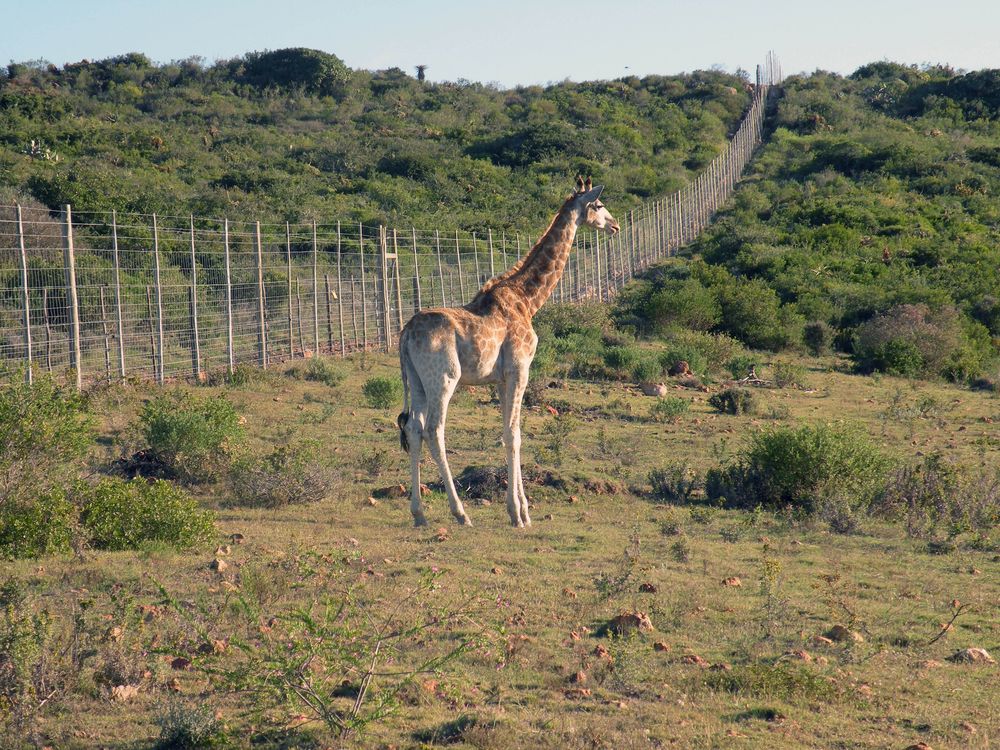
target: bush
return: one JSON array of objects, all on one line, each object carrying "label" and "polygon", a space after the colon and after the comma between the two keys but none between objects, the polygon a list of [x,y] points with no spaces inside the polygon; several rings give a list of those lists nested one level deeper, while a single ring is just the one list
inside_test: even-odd
[{"label": "bush", "polygon": [[318,443],[311,442],[279,447],[266,456],[241,459],[234,464],[230,473],[233,495],[229,504],[236,506],[277,508],[286,505],[319,501],[328,496],[336,484],[337,477],[333,471],[317,461]]},{"label": "bush", "polygon": [[227,744],[224,726],[205,705],[186,705],[176,700],[171,700],[163,713],[156,717],[156,722],[160,727],[160,737],[155,747],[164,750],[202,750]]},{"label": "bush", "polygon": [[773,369],[773,380],[775,385],[780,388],[791,387],[796,387],[801,388],[805,386],[806,375],[806,371],[803,366],[786,362],[779,362],[774,364]]},{"label": "bush", "polygon": [[728,388],[711,396],[708,401],[709,405],[721,413],[734,415],[755,414],[758,408],[757,396],[750,390],[738,388]]},{"label": "bush", "polygon": [[755,372],[760,363],[759,358],[752,355],[739,355],[727,361],[725,365],[726,369],[734,379],[738,380],[748,377],[751,372]]},{"label": "bush", "polygon": [[790,427],[773,427],[753,434],[733,465],[720,469],[714,469],[706,482],[706,490],[711,498],[725,497],[730,504],[740,507],[754,508],[758,505],[781,508],[790,506],[812,512],[820,506],[824,497],[835,491],[848,500],[851,508],[868,508],[884,483],[890,462],[867,436],[856,430],[818,424],[814,426]]},{"label": "bush", "polygon": [[663,371],[669,373],[682,361],[687,362],[692,374],[703,375],[707,372],[707,363],[701,352],[694,347],[674,345],[660,355],[659,362]]},{"label": "bush", "polygon": [[200,509],[195,499],[182,489],[164,480],[157,480],[151,483],[138,478],[128,482],[117,478],[107,478],[92,486],[79,485],[75,493],[81,510],[81,519],[92,544],[99,549],[114,550],[136,549],[148,542],[160,542],[179,549],[192,546],[209,538],[214,532],[214,513]]},{"label": "bush", "polygon": [[750,347],[771,350],[783,349],[800,340],[802,321],[788,308],[782,307],[777,293],[761,279],[737,280],[720,288],[719,295],[722,311],[721,328]]},{"label": "bush", "polygon": [[639,383],[646,383],[658,381],[663,373],[662,367],[658,360],[652,357],[647,356],[642,358],[633,365],[631,373],[634,380]]},{"label": "bush", "polygon": [[815,356],[821,356],[829,353],[831,349],[835,332],[825,321],[813,321],[805,325],[803,331],[803,341],[809,352]]},{"label": "bush", "polygon": [[677,326],[694,330],[707,331],[719,323],[721,316],[721,310],[716,294],[696,279],[690,278],[685,280],[668,280],[663,282],[663,286],[649,296],[641,307],[633,312],[640,315],[652,328],[654,333],[664,329]]},{"label": "bush", "polygon": [[727,334],[692,331],[676,330],[663,337],[669,349],[684,353],[693,358],[701,370],[696,370],[692,364],[693,371],[704,374],[721,370],[726,362],[739,355],[745,351],[741,343]]},{"label": "bush", "polygon": [[655,501],[679,504],[687,503],[700,485],[699,479],[695,472],[685,463],[674,463],[662,469],[655,469],[649,472],[648,479],[651,486],[651,495]]},{"label": "bush", "polygon": [[297,379],[322,383],[332,388],[341,384],[346,377],[343,371],[327,359],[315,357],[301,364],[297,364],[288,370],[289,375]]},{"label": "bush", "polygon": [[688,400],[678,397],[669,397],[660,398],[650,407],[650,420],[658,422],[673,422],[688,412],[691,404]]},{"label": "bush", "polygon": [[76,522],[76,509],[61,489],[51,489],[32,498],[10,497],[0,505],[0,556],[12,558],[29,558],[69,552]]},{"label": "bush", "polygon": [[9,381],[0,391],[0,502],[9,502],[15,499],[28,500],[38,497],[73,478],[78,460],[83,457],[92,438],[92,424],[83,398],[72,389],[60,387],[51,376],[38,376],[30,386],[24,380],[22,373],[10,373]]},{"label": "bush", "polygon": [[642,352],[634,346],[620,345],[608,347],[604,352],[603,357],[605,365],[619,375],[630,372],[635,365],[642,359]]},{"label": "bush", "polygon": [[904,376],[934,375],[964,378],[978,374],[988,343],[979,343],[977,338],[966,331],[959,312],[949,305],[933,311],[927,304],[903,304],[894,307],[859,327],[853,346],[853,355],[860,371],[865,372],[877,371]]},{"label": "bush", "polygon": [[363,386],[363,394],[369,407],[376,409],[387,409],[399,404],[402,397],[402,386],[401,381],[395,378],[377,376],[367,379]]},{"label": "bush", "polygon": [[140,416],[140,424],[143,436],[155,457],[174,472],[177,477],[193,481],[211,479],[228,466],[234,453],[243,444],[245,432],[233,405],[225,396],[197,398],[182,391],[168,395],[158,396],[145,405]]}]

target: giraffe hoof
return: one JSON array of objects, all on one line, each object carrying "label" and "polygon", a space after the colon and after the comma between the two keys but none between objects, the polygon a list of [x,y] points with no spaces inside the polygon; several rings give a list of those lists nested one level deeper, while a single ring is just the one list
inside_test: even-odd
[{"label": "giraffe hoof", "polygon": [[460,525],[471,527],[473,526],[471,519],[467,516],[458,516],[457,519]]},{"label": "giraffe hoof", "polygon": [[417,527],[427,526],[428,522],[424,516],[414,517],[414,526]]}]

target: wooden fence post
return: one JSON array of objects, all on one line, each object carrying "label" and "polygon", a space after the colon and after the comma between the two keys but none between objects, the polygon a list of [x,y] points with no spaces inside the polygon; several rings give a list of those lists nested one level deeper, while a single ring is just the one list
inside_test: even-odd
[{"label": "wooden fence post", "polygon": [[[332,355],[334,349],[334,339],[332,325],[331,292],[329,274],[324,274],[327,328],[328,347]],[[342,354],[343,357],[343,349]]]},{"label": "wooden fence post", "polygon": [[77,390],[82,390],[82,370],[80,336],[79,308],[78,303],[75,266],[75,257],[72,224],[72,210],[69,203],[63,206],[62,223],[64,250],[64,267],[69,318],[70,356],[70,365],[75,371],[75,379]]},{"label": "wooden fence post", "polygon": [[[342,357],[346,356],[344,324],[343,301],[343,293],[341,263],[341,227],[339,219],[337,225],[337,286],[336,291],[338,306],[338,316],[341,352]],[[355,340],[355,347],[358,342]],[[329,298],[329,291],[327,297]]]},{"label": "wooden fence post", "polygon": [[319,341],[318,278],[318,250],[317,231],[316,220],[312,221],[312,244],[313,248],[312,263],[313,301],[313,325],[314,355],[319,357],[320,349]]},{"label": "wooden fence post", "polygon": [[462,271],[459,237],[459,233],[456,229],[455,237],[457,270],[459,281],[461,297],[461,302],[466,302],[466,297],[464,281]]},{"label": "wooden fence post", "polygon": [[119,377],[124,380],[126,376],[126,363],[124,329],[120,275],[120,264],[118,242],[116,212],[112,210],[112,243],[114,274],[116,317],[119,361]]},{"label": "wooden fence post", "polygon": [[224,256],[225,260],[226,318],[227,352],[228,370],[231,375],[234,371],[235,364],[234,357],[233,323],[232,304],[232,291],[229,234],[229,226],[228,217],[224,221]]},{"label": "wooden fence post", "polygon": [[[402,300],[401,293],[400,265],[397,241],[397,234],[396,229],[393,229],[393,250],[392,254],[396,295],[396,304],[398,327],[398,331],[402,331],[403,325]],[[391,349],[391,336],[387,341],[387,346]]]},{"label": "wooden fence post", "polygon": [[25,353],[27,366],[25,375],[28,385],[32,384],[33,380],[32,345],[30,315],[30,298],[27,261],[23,227],[22,208],[18,203],[16,209],[17,232],[20,255],[20,262],[22,294],[23,326],[24,324],[26,346]]},{"label": "wooden fence post", "polygon": [[156,379],[158,383],[163,384],[165,376],[164,359],[164,346],[165,342],[163,320],[162,292],[160,266],[160,259],[158,241],[158,230],[157,217],[155,212],[152,216],[153,228],[154,276],[154,292],[156,304],[157,338]]},{"label": "wooden fence post", "polygon": [[153,319],[152,292],[151,287],[147,284],[146,289],[147,313],[147,328],[149,337],[151,370],[155,380],[157,373],[157,369],[156,348]]},{"label": "wooden fence post", "polygon": [[494,249],[492,239],[492,229],[488,227],[488,244],[490,260],[490,277],[492,278],[496,275],[495,271],[494,256]]},{"label": "wooden fence post", "polygon": [[110,345],[106,314],[105,298],[104,291],[105,287],[102,285],[99,289],[99,300],[102,330],[104,342],[105,365],[106,377],[110,383],[110,373],[111,369],[110,354]]},{"label": "wooden fence post", "polygon": [[300,349],[304,358],[305,355],[305,348],[303,344],[302,314],[301,305],[300,280],[296,278],[295,282],[296,304],[296,323]]},{"label": "wooden fence post", "polygon": [[437,260],[438,274],[441,287],[441,302],[442,306],[447,306],[446,300],[443,268],[441,256],[440,239],[439,231],[435,229],[435,244]]},{"label": "wooden fence post", "polygon": [[258,361],[263,370],[267,368],[267,339],[265,327],[265,292],[263,276],[263,268],[262,245],[260,227],[260,221],[255,221],[255,231],[257,288],[258,357]]},{"label": "wooden fence post", "polygon": [[422,309],[420,271],[418,259],[418,252],[416,238],[415,229],[411,226],[412,246],[414,257],[415,287],[415,306],[414,313],[418,312]]},{"label": "wooden fence post", "polygon": [[46,334],[46,368],[47,372],[51,372],[52,368],[51,358],[52,338],[50,318],[49,314],[47,301],[48,297],[48,287],[43,287],[42,294],[42,305],[43,321]]},{"label": "wooden fence post", "polygon": [[292,269],[291,254],[290,231],[290,224],[286,220],[286,271],[287,303],[288,342],[289,346],[289,358],[294,360],[293,314],[292,313]]},{"label": "wooden fence post", "polygon": [[478,252],[478,246],[476,232],[472,232],[472,240],[475,265],[475,288],[477,289],[481,287],[483,283]]},{"label": "wooden fence post", "polygon": [[192,358],[193,374],[197,382],[202,379],[198,317],[197,282],[197,271],[194,222],[192,213],[190,217],[190,244],[191,266],[191,303],[190,310],[193,338]]},{"label": "wooden fence post", "polygon": [[[368,326],[367,303],[367,292],[366,287],[363,242],[363,226],[359,222],[359,249],[361,288],[362,314],[362,339],[364,351],[368,351]],[[354,295],[353,276],[352,277],[352,307],[354,306],[356,298]]]}]

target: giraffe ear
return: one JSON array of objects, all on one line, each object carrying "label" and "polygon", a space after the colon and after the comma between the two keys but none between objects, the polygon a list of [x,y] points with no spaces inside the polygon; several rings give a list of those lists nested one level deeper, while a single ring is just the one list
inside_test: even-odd
[{"label": "giraffe ear", "polygon": [[584,183],[583,179],[581,175],[577,175],[576,180],[576,193],[580,193],[584,192]]},{"label": "giraffe ear", "polygon": [[586,179],[584,189],[588,191],[592,189],[592,179],[589,175]]},{"label": "giraffe ear", "polygon": [[590,189],[581,196],[580,196],[584,203],[591,203],[599,198],[604,188],[603,186],[597,186]]}]

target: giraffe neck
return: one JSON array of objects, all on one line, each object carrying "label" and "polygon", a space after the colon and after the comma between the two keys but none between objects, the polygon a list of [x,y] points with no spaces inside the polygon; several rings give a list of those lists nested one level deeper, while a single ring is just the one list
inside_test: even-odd
[{"label": "giraffe neck", "polygon": [[509,278],[504,280],[505,284],[520,291],[526,300],[532,317],[544,305],[564,272],[571,251],[578,226],[579,215],[571,200],[567,202],[553,220],[548,229],[524,258],[512,269]]}]

